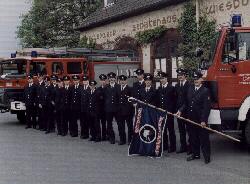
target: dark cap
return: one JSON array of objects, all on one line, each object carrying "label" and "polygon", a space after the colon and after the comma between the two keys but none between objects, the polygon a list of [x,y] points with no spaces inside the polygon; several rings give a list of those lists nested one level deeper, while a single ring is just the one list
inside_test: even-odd
[{"label": "dark cap", "polygon": [[98,83],[94,80],[90,80],[89,83],[90,86],[94,86]]},{"label": "dark cap", "polygon": [[192,77],[194,80],[198,80],[199,79],[203,77],[201,76],[203,76],[201,72],[196,70],[197,71],[193,71],[192,76]]},{"label": "dark cap", "polygon": [[101,74],[99,77],[100,80],[106,80],[107,78],[108,77],[104,74]]},{"label": "dark cap", "polygon": [[50,77],[49,76],[45,76],[44,79],[44,81],[50,81]]},{"label": "dark cap", "polygon": [[82,77],[83,82],[84,81],[88,81],[89,79],[89,77],[85,75]]},{"label": "dark cap", "polygon": [[160,78],[168,78],[168,74],[164,72],[159,72],[158,75]]},{"label": "dark cap", "polygon": [[144,80],[151,80],[152,82],[153,78],[153,75],[149,73],[145,73],[144,76]]},{"label": "dark cap", "polygon": [[144,74],[144,70],[142,69],[139,69],[135,70],[135,72],[137,75],[141,75]]},{"label": "dark cap", "polygon": [[111,72],[107,74],[107,77],[110,78],[116,78],[116,74],[113,72]]},{"label": "dark cap", "polygon": [[80,80],[80,79],[79,75],[73,75],[72,78],[72,80]]},{"label": "dark cap", "polygon": [[176,71],[178,75],[187,75],[188,73],[188,71],[186,69],[182,68],[178,68]]},{"label": "dark cap", "polygon": [[51,75],[51,80],[57,80],[59,78],[55,75]]},{"label": "dark cap", "polygon": [[123,81],[127,80],[127,76],[123,75],[121,75],[117,78],[122,81]]},{"label": "dark cap", "polygon": [[65,81],[69,81],[70,79],[70,77],[68,76],[64,76],[63,79]]}]

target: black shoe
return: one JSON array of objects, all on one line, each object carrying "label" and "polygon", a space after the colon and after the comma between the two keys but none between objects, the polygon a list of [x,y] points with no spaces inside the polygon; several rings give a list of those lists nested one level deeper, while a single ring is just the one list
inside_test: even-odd
[{"label": "black shoe", "polygon": [[115,140],[110,140],[110,144],[115,144]]},{"label": "black shoe", "polygon": [[101,141],[102,140],[103,141],[107,141],[107,138],[106,137],[102,137]]},{"label": "black shoe", "polygon": [[97,138],[96,137],[95,142],[101,142],[101,138]]},{"label": "black shoe", "polygon": [[186,149],[182,148],[179,150],[175,152],[178,154],[186,152]]},{"label": "black shoe", "polygon": [[66,134],[64,133],[62,133],[61,136],[66,136]]},{"label": "black shoe", "polygon": [[121,141],[117,144],[119,145],[123,145],[127,143],[125,141]]},{"label": "black shoe", "polygon": [[170,148],[169,150],[168,148],[168,153],[171,153],[176,151],[176,149],[174,148]]},{"label": "black shoe", "polygon": [[191,151],[187,151],[187,155],[191,155],[193,153]]},{"label": "black shoe", "polygon": [[76,134],[72,134],[71,137],[78,137],[78,135]]},{"label": "black shoe", "polygon": [[31,126],[26,126],[25,129],[27,129],[31,128]]},{"label": "black shoe", "polygon": [[88,139],[90,137],[86,135],[83,135],[79,137],[82,139]]},{"label": "black shoe", "polygon": [[210,163],[210,158],[205,158],[204,163],[205,161],[205,165],[206,164]]},{"label": "black shoe", "polygon": [[95,141],[95,139],[96,138],[92,137],[88,140],[91,141]]},{"label": "black shoe", "polygon": [[45,134],[49,134],[50,132],[51,131],[46,131]]},{"label": "black shoe", "polygon": [[196,159],[200,159],[200,156],[198,155],[194,155],[192,154],[191,156],[187,157],[187,161],[191,161]]}]

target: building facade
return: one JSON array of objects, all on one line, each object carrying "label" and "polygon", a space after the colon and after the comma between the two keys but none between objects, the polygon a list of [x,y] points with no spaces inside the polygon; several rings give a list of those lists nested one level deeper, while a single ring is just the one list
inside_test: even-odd
[{"label": "building facade", "polygon": [[[181,62],[181,57],[177,57],[177,46],[182,41],[176,29],[180,17],[183,11],[183,7],[187,0],[104,0],[103,7],[99,9],[84,20],[82,25],[78,28],[81,32],[81,36],[85,36],[95,40],[99,47],[105,49],[133,49],[142,62],[142,68],[147,72],[153,73],[156,70],[160,70],[165,71],[170,74],[172,78],[176,78],[175,70],[179,62]],[[243,18],[243,26],[250,26],[250,0],[227,0],[223,1],[219,0],[196,0],[199,2],[200,12],[207,14],[209,18],[217,20],[216,21],[218,29],[222,26],[229,25],[231,16],[236,13],[242,14]],[[168,28],[164,35],[152,43],[145,45],[141,45],[136,41],[135,36],[139,31],[143,31],[155,28],[160,26],[164,26]]]}]

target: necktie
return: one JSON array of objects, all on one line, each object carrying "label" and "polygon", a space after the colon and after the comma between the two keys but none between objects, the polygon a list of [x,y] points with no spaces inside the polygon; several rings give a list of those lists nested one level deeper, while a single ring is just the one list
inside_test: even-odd
[{"label": "necktie", "polygon": [[183,87],[183,82],[180,82],[180,86]]}]

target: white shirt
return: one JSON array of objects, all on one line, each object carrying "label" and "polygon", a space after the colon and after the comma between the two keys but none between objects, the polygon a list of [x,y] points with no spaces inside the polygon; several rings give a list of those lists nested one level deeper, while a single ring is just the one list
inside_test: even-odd
[{"label": "white shirt", "polygon": [[147,93],[150,89],[151,87],[151,86],[150,87],[146,87],[145,89]]},{"label": "white shirt", "polygon": [[89,86],[90,85],[85,85],[83,86],[84,90],[87,90]]},{"label": "white shirt", "polygon": [[42,81],[38,83],[40,84],[38,85],[42,85],[43,81]]},{"label": "white shirt", "polygon": [[121,86],[121,91],[122,91],[126,88],[127,84]]},{"label": "white shirt", "polygon": [[143,79],[138,82],[141,84],[144,82],[144,79]]},{"label": "white shirt", "polygon": [[65,86],[65,89],[68,90],[69,89],[69,85]]},{"label": "white shirt", "polygon": [[29,83],[29,87],[31,87],[33,84],[34,83]]},{"label": "white shirt", "polygon": [[202,85],[198,86],[195,86],[195,91],[199,90]]},{"label": "white shirt", "polygon": [[166,84],[162,85],[162,88],[166,88],[168,85],[168,81]]},{"label": "white shirt", "polygon": [[79,86],[79,82],[76,86],[75,84],[75,88],[76,90]]},{"label": "white shirt", "polygon": [[115,85],[115,83],[110,83],[110,86],[113,88]]}]

